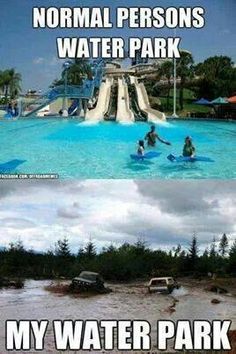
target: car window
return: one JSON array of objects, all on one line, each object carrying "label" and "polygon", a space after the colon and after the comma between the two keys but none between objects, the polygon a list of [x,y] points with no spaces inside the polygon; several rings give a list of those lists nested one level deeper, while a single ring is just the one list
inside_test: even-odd
[{"label": "car window", "polygon": [[160,286],[165,286],[166,284],[166,280],[153,280],[151,284],[151,285]]},{"label": "car window", "polygon": [[92,281],[96,281],[97,276],[96,274],[92,274],[84,272],[82,272],[80,276],[81,277]]}]

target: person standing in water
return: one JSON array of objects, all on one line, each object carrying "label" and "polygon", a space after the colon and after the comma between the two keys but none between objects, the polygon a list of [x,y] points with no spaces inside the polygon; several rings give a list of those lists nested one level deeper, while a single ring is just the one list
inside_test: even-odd
[{"label": "person standing in water", "polygon": [[14,117],[17,117],[19,114],[19,110],[17,102],[15,102],[13,112]]},{"label": "person standing in water", "polygon": [[150,146],[154,147],[156,144],[156,140],[158,140],[163,143],[167,145],[171,145],[171,143],[160,138],[156,132],[155,130],[155,126],[153,125],[152,124],[150,131],[146,134],[145,139],[146,141],[147,139],[147,145]]},{"label": "person standing in water", "polygon": [[196,149],[195,148],[192,142],[192,141],[191,137],[187,136],[185,139],[185,143],[183,149],[183,156],[186,157],[194,157]]},{"label": "person standing in water", "polygon": [[137,154],[140,155],[144,155],[145,149],[144,145],[144,141],[143,140],[139,140],[138,145]]}]

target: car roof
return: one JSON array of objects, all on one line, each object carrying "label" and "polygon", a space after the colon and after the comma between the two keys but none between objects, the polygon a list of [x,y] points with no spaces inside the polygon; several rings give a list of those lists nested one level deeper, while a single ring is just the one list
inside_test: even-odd
[{"label": "car roof", "polygon": [[88,271],[83,271],[79,274],[81,275],[83,274],[94,275],[99,275],[99,273]]},{"label": "car roof", "polygon": [[151,281],[154,280],[164,280],[173,279],[173,277],[155,277],[157,278],[152,278]]}]

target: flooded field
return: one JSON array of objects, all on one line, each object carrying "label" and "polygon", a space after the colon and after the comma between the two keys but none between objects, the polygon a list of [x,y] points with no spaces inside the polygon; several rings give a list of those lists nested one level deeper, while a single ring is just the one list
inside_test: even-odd
[{"label": "flooded field", "polygon": [[[195,286],[191,286],[187,284],[172,293],[172,295],[156,294],[148,294],[144,286],[137,284],[121,285],[115,284],[109,285],[113,291],[112,293],[90,297],[76,297],[51,293],[45,290],[45,286],[51,285],[51,281],[35,281],[31,280],[25,282],[25,288],[16,290],[12,289],[4,290],[0,290],[0,354],[5,352],[4,334],[5,330],[5,320],[10,319],[47,319],[50,321],[57,319],[95,319],[99,320],[106,319],[140,319],[149,321],[153,329],[152,333],[153,339],[153,343],[155,343],[155,337],[156,321],[159,319],[170,319],[174,321],[181,319],[206,319],[210,320],[217,319],[228,319],[232,320],[232,324],[231,329],[236,329],[236,297],[231,295],[217,295],[203,290]],[[54,348],[54,341],[52,329],[50,324],[47,332],[46,345],[46,351],[43,353],[58,353]],[[212,304],[211,299],[216,299],[220,300],[220,304]],[[153,352],[157,353],[154,346]]]}]

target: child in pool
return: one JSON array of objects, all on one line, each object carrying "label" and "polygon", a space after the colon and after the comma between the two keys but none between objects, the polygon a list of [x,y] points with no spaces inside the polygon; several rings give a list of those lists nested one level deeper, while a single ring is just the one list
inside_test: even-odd
[{"label": "child in pool", "polygon": [[137,154],[140,155],[144,155],[145,150],[144,141],[143,140],[139,140],[138,145]]},{"label": "child in pool", "polygon": [[183,156],[186,157],[194,157],[196,149],[195,148],[192,142],[192,141],[191,137],[187,136],[185,139],[185,143],[183,149]]}]

